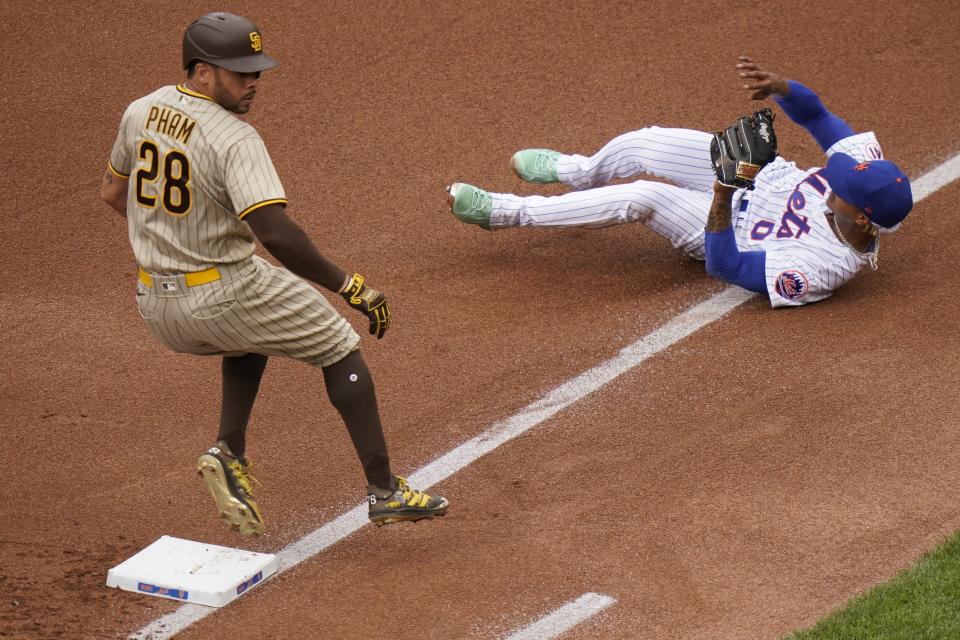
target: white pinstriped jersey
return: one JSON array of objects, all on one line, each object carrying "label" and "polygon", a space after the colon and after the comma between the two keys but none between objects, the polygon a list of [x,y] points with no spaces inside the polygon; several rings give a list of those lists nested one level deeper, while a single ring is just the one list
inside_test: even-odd
[{"label": "white pinstriped jersey", "polygon": [[108,166],[114,173],[129,180],[127,211],[129,238],[137,264],[150,273],[171,274],[200,271],[216,265],[241,262],[253,255],[255,248],[254,236],[244,217],[258,208],[273,203],[286,203],[284,191],[262,139],[254,128],[209,98],[180,85],[164,87],[131,103],[124,114]]},{"label": "white pinstriped jersey", "polygon": [[[792,306],[823,300],[870,262],[869,255],[857,252],[838,240],[825,216],[825,202],[831,191],[819,168],[800,170],[794,163],[778,158],[758,174],[754,190],[745,194],[747,209],[738,213],[734,223],[738,246],[741,250],[766,251],[766,282],[772,306]],[[840,151],[860,161],[882,159],[882,152],[873,132],[848,137],[837,142],[827,152],[827,157]]]}]

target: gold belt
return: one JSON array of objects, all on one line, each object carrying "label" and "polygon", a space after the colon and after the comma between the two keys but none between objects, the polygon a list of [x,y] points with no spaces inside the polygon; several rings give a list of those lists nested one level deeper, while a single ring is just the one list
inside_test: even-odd
[{"label": "gold belt", "polygon": [[[222,275],[217,267],[212,267],[203,271],[181,274],[184,278],[185,284],[189,287],[197,286],[220,280]],[[151,275],[138,266],[138,273],[139,279],[145,286],[153,288],[153,279]]]}]

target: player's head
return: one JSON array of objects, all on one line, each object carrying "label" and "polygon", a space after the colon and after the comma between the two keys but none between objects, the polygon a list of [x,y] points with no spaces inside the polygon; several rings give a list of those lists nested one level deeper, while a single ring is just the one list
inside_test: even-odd
[{"label": "player's head", "polygon": [[912,192],[909,180],[893,161],[877,160],[860,162],[843,153],[834,153],[828,161],[825,171],[825,176],[833,192],[838,197],[857,208],[873,224],[883,230],[889,230],[900,224],[906,217],[912,208],[913,202]]},{"label": "player's head", "polygon": [[261,72],[276,66],[276,62],[264,53],[261,35],[255,24],[243,17],[221,12],[206,15],[196,20],[187,27],[183,40],[183,67],[187,70],[189,79],[202,91],[226,109],[241,115],[249,110],[256,92],[256,85]]}]

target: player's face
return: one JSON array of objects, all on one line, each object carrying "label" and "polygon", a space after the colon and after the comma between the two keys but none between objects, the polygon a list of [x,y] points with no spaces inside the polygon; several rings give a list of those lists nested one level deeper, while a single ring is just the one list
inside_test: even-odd
[{"label": "player's face", "polygon": [[828,197],[825,203],[828,210],[828,215],[832,215],[836,224],[843,234],[848,234],[857,227],[865,228],[870,226],[869,220],[860,209],[837,196],[835,192],[831,192]]},{"label": "player's face", "polygon": [[214,70],[213,95],[214,100],[226,109],[238,114],[244,114],[248,112],[256,93],[256,87],[260,76],[260,72],[250,73],[237,73],[217,66]]}]

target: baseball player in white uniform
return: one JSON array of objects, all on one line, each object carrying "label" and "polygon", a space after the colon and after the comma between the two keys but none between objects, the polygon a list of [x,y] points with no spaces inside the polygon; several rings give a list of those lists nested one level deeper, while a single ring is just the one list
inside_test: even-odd
[{"label": "baseball player in white uniform", "polygon": [[[523,226],[598,227],[640,221],[694,258],[706,260],[708,273],[753,291],[765,293],[774,307],[800,305],[824,299],[868,264],[876,268],[880,233],[895,230],[913,207],[909,180],[894,163],[886,160],[873,132],[856,134],[845,122],[827,110],[813,91],[796,81],[788,81],[743,56],[735,66],[752,100],[773,97],[791,119],[805,127],[821,146],[829,160],[824,168],[801,169],[779,156],[758,173],[752,190],[728,188],[718,183],[709,155],[713,134],[693,130],[650,127],[616,137],[592,156],[568,155],[546,149],[527,149],[515,153],[510,164],[521,178],[534,183],[562,182],[576,191],[552,197],[491,193],[462,182],[448,188],[452,211],[459,220],[489,229]],[[634,177],[643,173],[669,180],[671,184],[646,180],[608,186],[612,179]],[[723,221],[722,211],[732,211]]]},{"label": "baseball player in white uniform", "polygon": [[[368,482],[369,518],[378,525],[445,515],[448,500],[418,491],[391,471],[371,376],[358,349],[359,336],[307,279],[343,296],[348,305],[368,315],[371,333],[381,338],[391,319],[384,294],[368,286],[362,276],[347,272],[326,259],[286,212],[287,198],[262,138],[253,127],[236,116],[247,113],[256,94],[260,74],[277,63],[264,53],[261,32],[249,19],[227,13],[209,13],[190,24],[183,35],[183,66],[188,76],[182,84],[165,86],[131,103],[124,114],[102,184],[101,197],[127,219],[130,242],[138,268],[137,307],[148,328],[158,340],[176,352],[222,356],[222,407],[218,442],[200,457],[197,465],[221,515],[241,535],[259,535],[264,521],[253,494],[245,433],[268,356],[289,357],[322,369],[327,393],[345,421]],[[255,255],[255,237],[287,268],[276,267]]]}]

